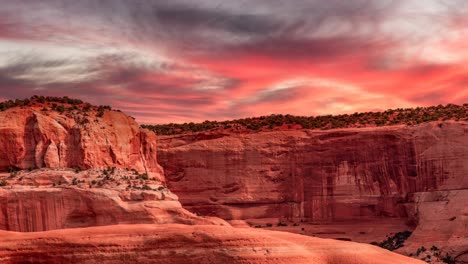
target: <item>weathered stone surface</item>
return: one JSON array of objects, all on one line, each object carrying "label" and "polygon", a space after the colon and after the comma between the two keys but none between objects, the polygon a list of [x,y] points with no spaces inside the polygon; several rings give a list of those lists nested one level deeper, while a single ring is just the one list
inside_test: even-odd
[{"label": "weathered stone surface", "polygon": [[[27,107],[23,108],[15,107],[0,113],[0,171],[4,171],[11,167],[23,169],[32,168],[55,167],[75,167],[88,168],[109,167],[132,168],[142,172],[147,172],[153,177],[163,180],[162,170],[157,162],[156,151],[156,142],[154,133],[141,128],[132,118],[118,111],[105,111],[103,117],[96,117],[94,112],[84,113],[79,112],[61,113],[54,111],[42,111],[37,107]],[[82,122],[85,118],[89,122]]]},{"label": "weathered stone surface", "polygon": [[278,216],[306,218],[313,221],[334,221],[381,217],[407,217],[403,203],[407,193],[468,188],[468,136],[468,127],[466,123],[445,122],[439,127],[438,123],[425,124],[414,127],[392,127],[369,129],[351,129],[328,131],[286,131],[266,133],[230,135],[208,140],[192,140],[190,136],[160,137],[159,160],[165,169],[169,188],[179,195],[183,204],[228,219],[242,219]]},{"label": "weathered stone surface", "polygon": [[308,237],[289,233],[217,226],[157,225],[118,225],[104,227],[82,228],[33,233],[20,233],[0,231],[0,262],[5,263],[113,263],[267,263],[296,263],[332,264],[334,263],[363,264],[424,263],[418,260],[406,257],[369,245]]},{"label": "weathered stone surface", "polygon": [[[468,198],[464,192],[468,187],[468,123],[447,121],[421,124],[417,126],[403,126],[357,129],[344,129],[324,131],[297,130],[244,134],[222,134],[218,135],[202,134],[159,137],[159,163],[164,167],[169,188],[178,194],[183,205],[193,211],[228,219],[249,219],[274,218],[298,220],[316,224],[361,223],[366,225],[386,219],[402,219],[410,230],[416,229],[413,241],[415,246],[427,238],[421,233],[427,233],[429,237],[437,238],[438,247],[449,246],[449,238],[457,237],[467,249],[466,216],[449,208],[467,208]],[[448,208],[438,210],[443,219],[431,216],[432,206],[438,204],[430,202],[437,193],[446,193]],[[455,215],[458,220],[448,221]],[[436,225],[445,225],[438,230]]]},{"label": "weathered stone surface", "polygon": [[[71,170],[60,170],[43,169],[30,172],[21,172],[13,178],[8,180],[8,186],[0,189],[0,230],[7,230],[25,232],[32,232],[71,228],[124,224],[161,224],[172,223],[195,224],[228,224],[217,218],[199,217],[182,208],[177,196],[155,181],[146,181],[149,190],[129,188],[127,179],[130,172],[122,171],[115,171],[112,175],[113,180],[105,181],[99,170],[93,170],[76,173]],[[141,180],[134,180],[130,182],[134,184]],[[0,179],[6,177],[0,174]]]},{"label": "weathered stone surface", "polygon": [[408,254],[416,252],[418,248],[423,246],[429,250],[434,245],[451,256],[459,263],[468,263],[468,189],[461,189],[459,190],[450,190],[414,193],[409,195],[408,209],[409,217],[415,222],[417,222],[417,226],[412,235],[405,243],[406,246],[397,252]]}]

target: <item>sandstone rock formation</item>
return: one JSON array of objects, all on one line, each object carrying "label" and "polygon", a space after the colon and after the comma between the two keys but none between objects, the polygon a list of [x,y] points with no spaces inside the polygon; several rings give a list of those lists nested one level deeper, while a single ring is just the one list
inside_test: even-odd
[{"label": "sandstone rock formation", "polygon": [[[325,240],[288,233],[233,227],[220,218],[196,215],[184,209],[176,196],[167,188],[162,168],[158,165],[155,134],[139,128],[133,119],[120,112],[93,108],[62,107],[55,111],[47,110],[50,105],[33,102],[32,106],[14,107],[0,113],[0,263],[7,263],[250,263],[417,263],[421,262],[373,246],[332,240]],[[324,222],[342,219],[372,219],[386,214],[417,220],[432,217],[424,214],[411,201],[427,202],[438,197],[416,196],[417,181],[404,185],[404,175],[412,167],[396,171],[389,169],[390,165],[404,164],[412,155],[390,137],[392,153],[406,160],[394,161],[372,157],[372,165],[361,167],[351,161],[336,163],[337,157],[342,157],[326,147],[315,150],[308,147],[310,142],[327,142],[346,138],[349,134],[328,137],[316,132],[297,130],[293,136],[285,132],[282,137],[268,139],[259,134],[256,139],[246,135],[237,138],[214,135],[209,142],[183,138],[166,144],[167,149],[161,152],[169,171],[170,184],[181,193],[186,203],[199,213],[219,215],[227,219],[274,217],[301,218]],[[375,149],[369,145],[363,157],[355,153],[343,157],[356,157],[356,161],[382,153],[385,147]],[[364,201],[376,205],[358,216],[352,206]],[[465,212],[450,221],[459,225],[450,230],[459,230],[463,228]],[[460,204],[439,207],[452,214],[459,210]],[[318,161],[323,167],[311,178],[303,177],[312,172]],[[324,158],[323,163],[316,157],[309,159],[309,154],[318,151]],[[401,185],[406,193],[415,195],[405,200],[402,196]],[[450,165],[464,167],[455,158]],[[450,193],[446,197],[459,197],[464,193]],[[436,151],[434,155],[445,156],[446,152]],[[385,176],[375,176],[377,172],[385,172]],[[183,146],[169,148],[174,143]],[[464,153],[462,148],[454,157]],[[400,205],[393,201],[407,202]],[[346,207],[352,208],[339,214]],[[212,142],[218,142],[213,149]]]},{"label": "sandstone rock formation", "polygon": [[164,177],[163,172],[157,161],[156,150],[156,134],[142,128],[130,117],[119,111],[101,110],[91,107],[63,107],[66,111],[47,110],[48,103],[35,104],[30,106],[14,107],[0,113],[0,180],[5,186],[0,189],[0,229],[25,232],[106,225],[148,223],[157,224],[173,223],[196,224],[228,224],[220,219],[201,218],[182,208],[177,197],[164,186]]},{"label": "sandstone rock formation", "polygon": [[[61,230],[33,233],[20,233],[0,231],[0,237],[5,238],[0,241],[0,263],[8,263],[28,262],[40,263],[148,263],[290,263],[339,264],[337,263],[362,264],[424,263],[418,260],[402,256],[370,245],[314,238],[282,232],[267,231],[248,229],[217,226],[157,225],[118,225],[112,226]],[[21,249],[17,250],[19,244]]]},{"label": "sandstone rock formation", "polygon": [[[70,228],[124,224],[163,224],[172,223],[195,224],[213,224],[228,225],[223,220],[206,217],[199,217],[183,209],[176,195],[156,181],[146,180],[147,188],[139,188],[136,184],[141,180],[123,180],[131,177],[132,172],[116,171],[112,176],[111,180],[104,180],[100,171],[92,170],[76,173],[70,170],[57,170],[43,169],[30,172],[21,172],[12,179],[8,179],[8,186],[0,189],[0,230],[7,230],[25,232],[34,232]],[[127,186],[129,181],[131,186]]]},{"label": "sandstone rock formation", "polygon": [[154,133],[141,128],[132,118],[118,111],[104,111],[102,117],[97,117],[95,111],[84,112],[79,109],[62,113],[55,111],[41,111],[42,105],[34,107],[15,107],[0,113],[0,171],[4,171],[11,167],[21,169],[36,168],[79,167],[84,169],[106,167],[132,168],[142,172],[146,172],[153,177],[163,180],[162,170],[157,162],[155,139]]},{"label": "sandstone rock formation", "polygon": [[[360,223],[375,225],[386,219],[398,219],[407,224],[407,229],[416,228],[414,236],[410,238],[414,246],[436,242],[459,255],[468,247],[468,216],[464,209],[468,207],[467,189],[468,185],[468,123],[447,121],[428,123],[410,127],[402,126],[356,129],[342,129],[325,131],[295,130],[245,134],[215,134],[205,133],[159,137],[158,161],[164,167],[169,188],[178,195],[183,205],[193,211],[228,219],[248,219],[273,218],[295,221],[302,220],[313,224]],[[458,247],[450,245],[451,238],[457,238]],[[389,233],[403,230],[389,229]]]}]

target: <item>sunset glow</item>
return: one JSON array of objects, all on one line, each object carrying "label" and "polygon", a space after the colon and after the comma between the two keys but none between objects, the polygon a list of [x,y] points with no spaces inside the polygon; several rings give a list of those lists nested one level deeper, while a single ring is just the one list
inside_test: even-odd
[{"label": "sunset glow", "polygon": [[339,0],[277,1],[272,5],[270,0],[238,1],[181,0],[161,1],[90,0],[70,1],[51,0],[26,1],[5,1],[0,8],[0,99],[26,98],[35,94],[43,95],[76,97],[98,105],[111,105],[133,116],[141,123],[196,122],[206,120],[222,120],[272,114],[314,115],[347,113],[405,107],[424,106],[452,103],[461,104],[468,102],[468,1],[368,0],[343,1]]}]

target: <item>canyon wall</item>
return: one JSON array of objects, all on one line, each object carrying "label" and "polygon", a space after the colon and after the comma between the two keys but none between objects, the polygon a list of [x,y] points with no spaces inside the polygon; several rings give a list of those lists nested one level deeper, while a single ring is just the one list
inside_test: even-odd
[{"label": "canyon wall", "polygon": [[156,151],[156,138],[154,133],[141,128],[132,118],[118,111],[105,111],[101,117],[97,117],[95,112],[85,113],[77,110],[64,113],[60,113],[56,111],[41,111],[41,107],[15,107],[0,113],[0,171],[4,171],[10,168],[20,169],[37,168],[76,167],[84,169],[104,167],[132,168],[142,172],[146,172],[159,179],[164,180],[162,170],[157,162]]},{"label": "canyon wall", "polygon": [[158,161],[164,167],[169,188],[178,195],[183,206],[194,212],[230,220],[243,219],[256,226],[260,220],[275,218],[279,221],[305,222],[312,226],[286,227],[287,231],[315,236],[342,238],[360,242],[383,241],[386,235],[406,230],[414,231],[401,251],[406,254],[415,253],[420,246],[431,248],[434,244],[460,261],[468,261],[468,127],[468,123],[447,121],[421,124],[417,126],[402,126],[356,129],[342,129],[323,131],[301,130],[277,131],[247,134],[228,134],[204,133],[159,137]]},{"label": "canyon wall", "polygon": [[409,193],[468,188],[468,134],[468,124],[460,122],[444,122],[440,123],[428,123],[413,127],[399,126],[391,127],[321,131],[303,130],[279,131],[248,134],[201,134],[159,137],[158,161],[164,167],[169,188],[178,194],[183,204],[201,213],[220,216],[225,219],[243,219],[269,217],[302,218],[317,222],[324,222],[361,219],[371,219],[377,217],[407,217],[406,204]]}]

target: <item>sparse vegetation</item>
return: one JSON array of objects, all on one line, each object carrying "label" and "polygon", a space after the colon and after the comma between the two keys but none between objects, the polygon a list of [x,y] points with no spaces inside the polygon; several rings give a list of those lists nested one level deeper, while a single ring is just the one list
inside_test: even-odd
[{"label": "sparse vegetation", "polygon": [[0,182],[0,187],[3,187],[8,185],[7,181],[4,179],[1,181]]},{"label": "sparse vegetation", "polygon": [[10,178],[12,178],[16,177],[19,171],[17,168],[13,167],[9,167],[8,171],[10,174]]},{"label": "sparse vegetation", "polygon": [[410,231],[402,231],[404,232],[399,232],[390,237],[387,237],[387,239],[379,243],[377,242],[372,242],[371,244],[384,248],[388,250],[393,251],[404,246],[404,242],[411,236],[412,232]]},{"label": "sparse vegetation", "polygon": [[77,185],[79,182],[80,181],[76,178],[73,178],[72,183],[72,185]]},{"label": "sparse vegetation", "polygon": [[35,95],[31,97],[24,99],[8,100],[0,103],[0,111],[4,111],[10,108],[17,107],[29,106],[38,105],[43,105],[41,111],[45,112],[50,109],[62,113],[66,111],[70,112],[81,109],[84,114],[94,108],[97,112],[97,115],[103,116],[106,110],[113,110],[110,106],[105,105],[96,107],[79,99],[70,98],[66,96],[62,97],[42,96]]},{"label": "sparse vegetation", "polygon": [[64,106],[62,105],[58,105],[55,110],[60,113],[63,113],[65,110]]},{"label": "sparse vegetation", "polygon": [[391,109],[381,112],[369,112],[339,115],[310,116],[312,117],[287,115],[273,115],[224,121],[220,122],[207,120],[201,123],[192,123],[174,124],[174,123],[158,125],[142,125],[142,127],[152,130],[160,135],[169,135],[218,130],[226,130],[233,132],[265,131],[277,128],[286,129],[324,129],[363,127],[398,125],[414,125],[426,122],[451,120],[460,121],[468,121],[468,104],[460,105],[448,104],[428,107],[406,108]]},{"label": "sparse vegetation", "polygon": [[444,254],[437,246],[433,245],[429,250],[427,249],[423,246],[417,249],[416,253],[412,254],[409,255],[409,256],[421,259],[429,263],[435,262],[436,263],[440,263],[455,264],[456,262],[454,258],[447,253]]},{"label": "sparse vegetation", "polygon": [[146,173],[142,173],[144,174],[140,174],[135,178],[139,179],[144,180],[149,180],[148,174]]}]

